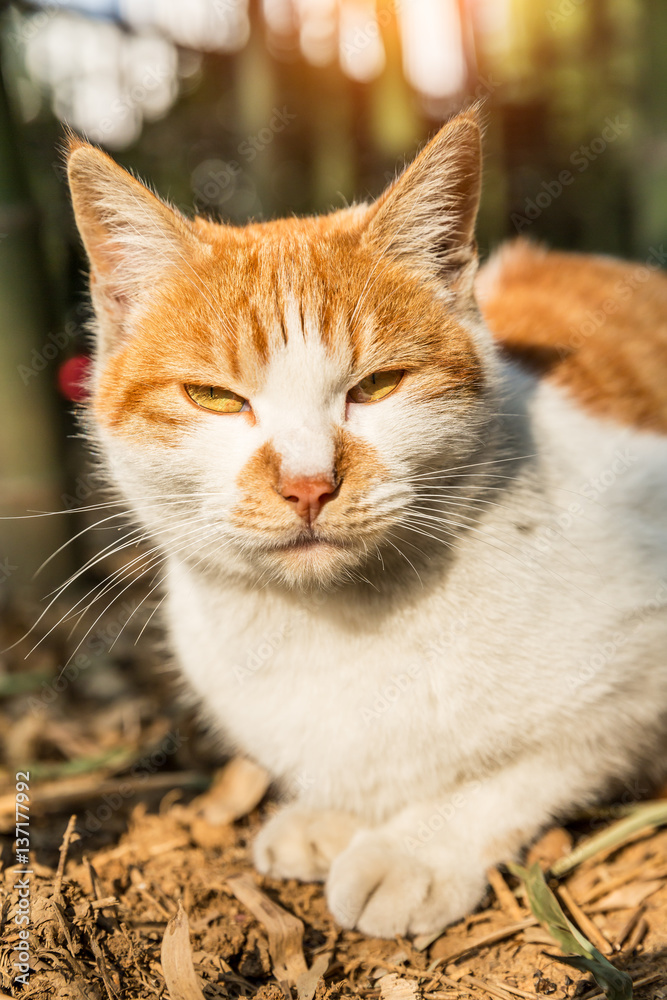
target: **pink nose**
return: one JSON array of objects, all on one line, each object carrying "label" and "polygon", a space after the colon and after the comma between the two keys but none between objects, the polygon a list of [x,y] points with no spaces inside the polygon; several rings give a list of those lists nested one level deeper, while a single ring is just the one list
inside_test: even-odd
[{"label": "pink nose", "polygon": [[306,523],[310,524],[315,521],[325,503],[332,499],[338,488],[331,479],[323,477],[314,477],[311,478],[286,479],[282,481],[279,491],[286,501],[294,505],[296,512]]}]

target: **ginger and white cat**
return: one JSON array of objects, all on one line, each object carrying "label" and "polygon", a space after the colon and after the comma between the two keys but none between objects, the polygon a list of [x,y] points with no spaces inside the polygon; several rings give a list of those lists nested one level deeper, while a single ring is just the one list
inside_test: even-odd
[{"label": "ginger and white cat", "polygon": [[233,227],[180,216],[94,147],[72,139],[68,170],[76,218],[90,260],[97,343],[89,421],[111,477],[166,560],[166,622],[183,673],[229,742],[264,765],[293,800],[270,819],[255,843],[255,865],[265,874],[326,882],[327,901],[339,924],[379,936],[435,931],[473,908],[484,892],[486,867],[517,854],[551,819],[632,779],[664,772],[667,705],[667,279],[651,267],[546,251],[521,242],[503,248],[479,273],[473,232],[480,190],[480,127],[474,110],[451,120],[377,202],[317,217]]}]

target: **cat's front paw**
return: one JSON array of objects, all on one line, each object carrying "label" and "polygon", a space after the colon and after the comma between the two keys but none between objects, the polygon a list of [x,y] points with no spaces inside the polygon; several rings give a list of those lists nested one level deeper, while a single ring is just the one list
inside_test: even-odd
[{"label": "cat's front paw", "polygon": [[345,848],[360,825],[358,820],[349,814],[333,811],[315,811],[293,806],[282,809],[263,827],[255,841],[253,849],[255,866],[261,873],[280,878],[294,878],[304,881],[324,881],[334,858]]},{"label": "cat's front paw", "polygon": [[472,910],[481,897],[485,883],[483,866],[471,866],[449,853],[438,858],[419,856],[419,852],[411,853],[404,848],[399,838],[382,831],[364,831],[357,834],[346,849],[333,861],[326,888],[328,905],[337,922],[345,928],[355,928],[371,936],[390,938],[397,935],[422,934],[437,932]]}]

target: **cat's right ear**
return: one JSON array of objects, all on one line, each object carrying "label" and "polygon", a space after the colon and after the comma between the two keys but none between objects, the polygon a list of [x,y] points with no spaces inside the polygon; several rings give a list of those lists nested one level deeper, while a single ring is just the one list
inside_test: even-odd
[{"label": "cat's right ear", "polygon": [[70,135],[67,159],[68,177],[76,222],[90,262],[91,295],[99,324],[103,350],[111,350],[123,342],[133,313],[150,294],[157,281],[171,268],[189,271],[192,267],[191,260],[204,249],[185,219],[158,198],[102,151]]},{"label": "cat's right ear", "polygon": [[471,297],[477,259],[474,230],[480,196],[482,159],[480,108],[475,105],[447,123],[372,207],[364,238],[368,246],[384,257],[401,261],[423,279],[436,281],[454,297],[466,301]]}]

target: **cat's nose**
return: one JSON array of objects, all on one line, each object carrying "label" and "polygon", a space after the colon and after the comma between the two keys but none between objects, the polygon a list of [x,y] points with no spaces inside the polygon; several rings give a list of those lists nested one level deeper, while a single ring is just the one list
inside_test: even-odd
[{"label": "cat's nose", "polygon": [[312,524],[319,514],[324,505],[337,494],[340,485],[331,478],[325,477],[303,477],[305,478],[286,479],[281,482],[279,492],[288,503],[293,504],[296,512],[306,523]]}]

